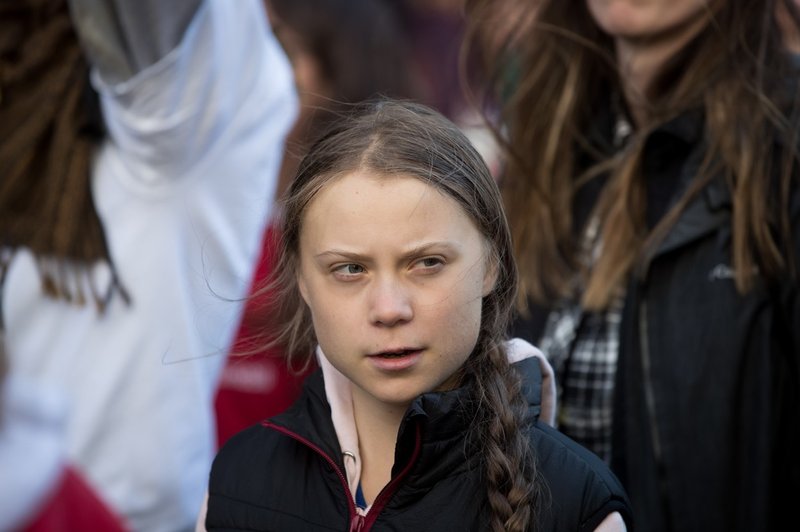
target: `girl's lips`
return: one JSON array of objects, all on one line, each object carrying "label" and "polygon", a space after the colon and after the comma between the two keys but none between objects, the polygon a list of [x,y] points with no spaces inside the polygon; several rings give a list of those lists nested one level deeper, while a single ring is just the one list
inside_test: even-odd
[{"label": "girl's lips", "polygon": [[374,354],[367,357],[375,368],[384,371],[399,371],[407,369],[416,364],[421,357],[423,349],[409,349],[398,351],[390,351]]}]

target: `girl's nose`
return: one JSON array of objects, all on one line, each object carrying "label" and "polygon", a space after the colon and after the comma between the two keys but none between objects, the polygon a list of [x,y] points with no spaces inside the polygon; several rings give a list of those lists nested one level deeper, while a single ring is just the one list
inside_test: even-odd
[{"label": "girl's nose", "polygon": [[413,317],[412,299],[407,289],[398,281],[394,279],[376,281],[370,295],[369,319],[374,324],[384,326],[391,326],[410,321]]}]

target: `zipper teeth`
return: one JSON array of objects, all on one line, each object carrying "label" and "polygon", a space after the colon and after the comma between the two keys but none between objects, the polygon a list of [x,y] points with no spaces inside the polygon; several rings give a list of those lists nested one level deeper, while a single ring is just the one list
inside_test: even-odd
[{"label": "zipper teeth", "polygon": [[357,514],[355,507],[355,503],[346,478],[338,466],[328,454],[323,451],[320,447],[303,437],[290,430],[275,424],[269,421],[264,421],[261,425],[267,428],[275,430],[302,443],[312,449],[325,459],[331,466],[339,478],[345,491],[348,505],[349,517],[351,523]]},{"label": "zipper teeth", "polygon": [[664,474],[665,469],[660,435],[655,408],[655,396],[651,379],[651,360],[648,339],[647,303],[642,301],[640,309],[640,327],[639,331],[642,357],[642,367],[646,405],[652,432],[652,441],[654,458],[656,465],[658,480],[657,484],[667,518],[668,523],[672,524],[672,519],[669,510],[669,495]]},{"label": "zipper teeth", "polygon": [[[400,481],[407,475],[415,463],[421,451],[421,425],[416,423],[415,447],[409,462],[397,477],[381,490],[372,506],[363,519],[360,530],[365,532],[369,530],[392,495]],[[275,424],[269,421],[263,421],[262,426],[279,432],[302,443],[315,451],[329,463],[339,478],[347,497],[350,524],[356,517],[360,517],[356,510],[354,500],[347,481],[337,464],[318,446],[307,439],[284,427]]]},{"label": "zipper teeth", "polygon": [[363,530],[366,531],[370,530],[381,511],[396,490],[396,487],[410,471],[413,466],[416,462],[421,450],[421,427],[419,423],[415,423],[415,447],[411,457],[404,469],[381,490],[366,516]]}]

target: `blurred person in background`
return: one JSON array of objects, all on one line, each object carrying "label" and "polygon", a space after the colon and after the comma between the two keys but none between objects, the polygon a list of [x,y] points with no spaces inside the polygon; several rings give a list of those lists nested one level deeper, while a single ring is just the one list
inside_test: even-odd
[{"label": "blurred person in background", "polygon": [[797,290],[800,247],[800,191],[798,187],[798,131],[800,120],[796,42],[799,18],[793,1],[611,0],[470,0],[468,10],[475,28],[470,41],[486,53],[481,67],[488,78],[489,97],[503,105],[498,135],[507,151],[502,180],[522,281],[521,313],[513,332],[538,344],[554,364],[559,381],[559,428],[609,462],[630,493],[638,528],[650,531],[771,531],[794,518],[793,495],[800,490],[800,466],[793,455],[800,446],[800,297]]},{"label": "blurred person in background", "polygon": [[[462,52],[468,49],[462,46],[467,29],[467,20],[464,10],[464,0],[389,0],[398,13],[408,44],[412,65],[410,74],[418,78],[420,101],[436,109],[455,122],[468,137],[482,155],[494,176],[500,174],[500,156],[499,149],[490,129],[486,126],[481,113],[469,98],[479,80],[474,78],[471,69],[461,68],[475,61],[477,50],[472,47],[462,58]],[[494,113],[493,109],[484,109],[485,112]]]},{"label": "blurred person in background", "polygon": [[463,9],[464,0],[399,0],[392,3],[399,16],[413,62],[414,75],[419,79],[420,99],[457,123],[464,113],[471,112],[465,98],[459,66],[459,58],[466,27],[466,20]]},{"label": "blurred person in background", "polygon": [[353,105],[379,95],[401,98],[420,99],[423,95],[420,78],[412,63],[411,49],[398,14],[387,0],[264,0],[274,33],[283,46],[292,64],[296,86],[300,99],[300,111],[287,143],[287,153],[282,167],[281,193],[285,190],[296,171],[297,165],[315,138],[326,128],[327,124]]},{"label": "blurred person in background", "polygon": [[[284,140],[296,112],[290,65],[271,32],[259,0],[232,2],[226,0],[126,1],[105,0],[25,1],[0,3],[0,238],[1,308],[11,375],[63,397],[65,459],[134,531],[169,532],[191,529],[199,507],[215,447],[213,394],[242,309],[241,297],[245,295],[276,186]],[[20,487],[27,477],[9,478],[3,470],[3,483]],[[24,458],[33,467],[33,455]]]}]

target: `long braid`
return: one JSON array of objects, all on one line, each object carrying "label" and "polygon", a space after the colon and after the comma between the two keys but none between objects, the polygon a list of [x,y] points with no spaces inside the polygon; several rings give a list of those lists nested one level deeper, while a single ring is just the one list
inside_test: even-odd
[{"label": "long braid", "polygon": [[478,418],[475,425],[477,431],[475,435],[482,445],[484,455],[488,502],[491,510],[490,527],[495,532],[519,532],[532,530],[542,497],[541,482],[536,481],[537,473],[534,459],[530,447],[526,402],[522,396],[520,377],[509,365],[505,351],[501,346],[478,346],[486,351],[487,356],[473,357],[471,367],[475,397],[478,402]]}]

